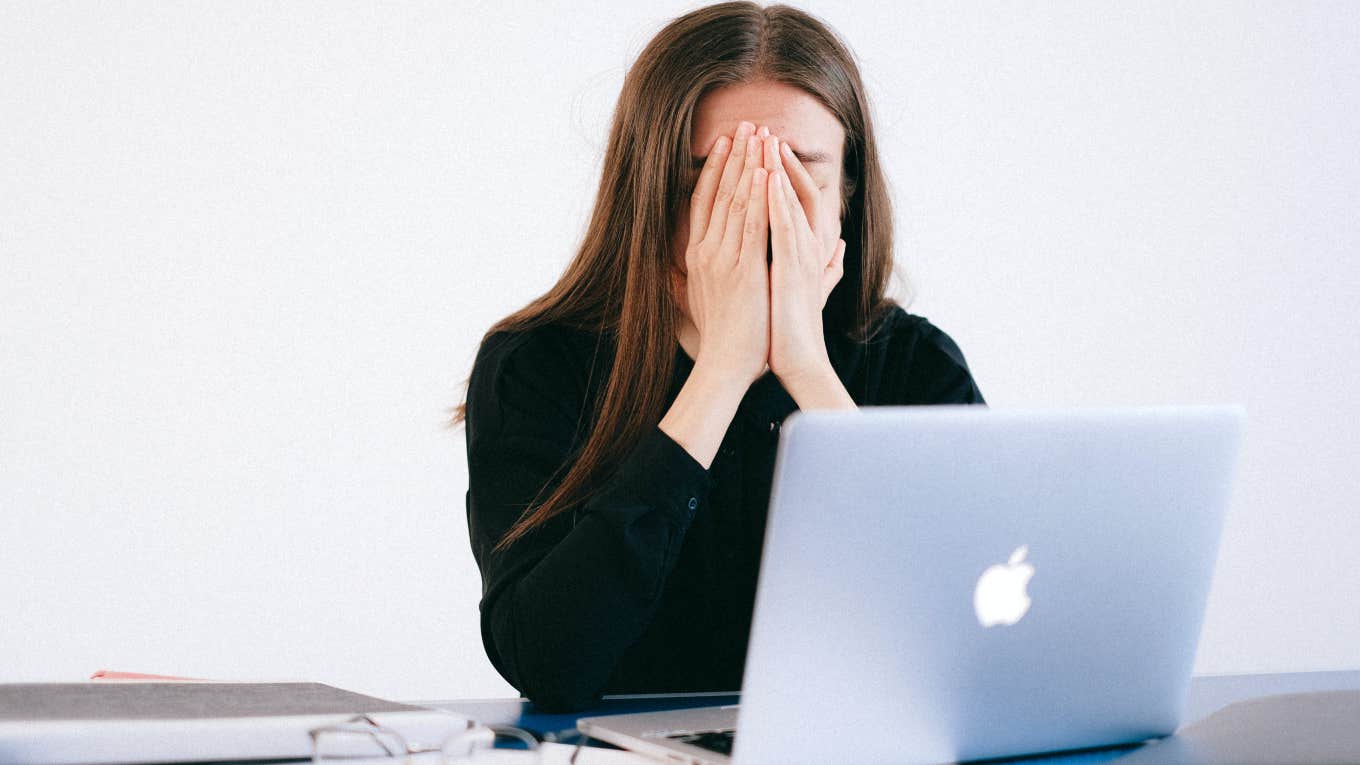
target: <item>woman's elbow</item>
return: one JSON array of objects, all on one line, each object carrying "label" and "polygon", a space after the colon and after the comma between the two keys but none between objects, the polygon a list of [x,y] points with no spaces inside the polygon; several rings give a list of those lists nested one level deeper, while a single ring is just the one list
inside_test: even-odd
[{"label": "woman's elbow", "polygon": [[517,688],[540,711],[552,713],[565,713],[582,711],[596,705],[600,695],[582,684],[566,672],[561,672],[538,678],[533,682]]},{"label": "woman's elbow", "polygon": [[[507,661],[505,656],[492,661],[504,678],[539,710],[554,713],[579,711],[593,706],[599,697],[599,693],[581,680],[582,676],[569,660],[552,660],[542,654],[529,657],[520,657],[516,660]],[[489,645],[487,654],[491,655],[493,649]]]},{"label": "woman's elbow", "polygon": [[490,661],[504,679],[539,709],[546,712],[574,712],[593,706],[601,694],[585,678],[586,672],[567,656],[556,655],[545,646],[520,646],[515,635],[510,634],[511,625],[493,618],[500,609],[494,608],[485,613],[490,618],[484,618],[482,634],[484,647]]}]

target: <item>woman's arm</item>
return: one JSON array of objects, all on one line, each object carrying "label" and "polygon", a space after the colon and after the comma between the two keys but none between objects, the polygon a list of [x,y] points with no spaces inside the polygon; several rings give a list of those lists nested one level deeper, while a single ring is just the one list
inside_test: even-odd
[{"label": "woman's arm", "polygon": [[[754,125],[743,120],[733,138],[716,137],[691,195],[685,252],[685,304],[701,338],[694,367],[672,407],[582,508],[536,528],[499,554],[491,549],[545,486],[553,489],[576,450],[582,397],[575,407],[561,403],[565,363],[555,371],[534,357],[492,365],[475,362],[468,393],[467,420],[469,472],[468,519],[473,548],[483,575],[482,630],[489,657],[504,677],[544,709],[579,709],[589,704],[606,684],[625,651],[638,639],[655,613],[664,581],[672,569],[694,513],[713,487],[707,470],[744,393],[765,365],[769,346],[769,285],[765,258],[768,227],[764,171]],[[551,348],[538,355],[551,359]]]},{"label": "woman's arm", "polygon": [[467,426],[469,474],[467,512],[472,547],[483,576],[482,635],[489,658],[508,681],[543,709],[581,709],[598,697],[625,651],[638,639],[651,619],[697,506],[706,501],[713,484],[705,466],[686,449],[686,444],[712,458],[740,399],[720,377],[694,369],[663,423],[675,437],[659,426],[649,431],[597,494],[574,513],[564,513],[497,554],[491,550],[543,487],[555,488],[577,447],[576,422],[560,365],[550,363],[553,353],[525,344],[497,361],[498,350],[480,356],[469,385]]},{"label": "woman's arm", "polygon": [[708,363],[701,354],[675,401],[657,426],[678,443],[706,469],[710,466],[749,384],[744,380]]}]

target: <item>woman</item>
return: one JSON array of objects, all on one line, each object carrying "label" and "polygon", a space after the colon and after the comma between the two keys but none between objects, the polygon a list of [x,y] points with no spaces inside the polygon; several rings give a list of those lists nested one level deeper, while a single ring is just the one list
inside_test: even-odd
[{"label": "woman", "polygon": [[552,290],[491,328],[482,341],[456,421],[465,420],[469,474],[467,509],[472,548],[483,577],[482,634],[489,659],[510,683],[545,710],[576,710],[605,693],[734,690],[740,688],[779,425],[793,409],[984,402],[954,341],[923,318],[908,314],[883,294],[892,269],[891,213],[861,81],[850,52],[823,23],[796,9],[735,1],[703,8],[674,20],[651,41],[627,75],[614,117],[592,220],[575,258]]}]

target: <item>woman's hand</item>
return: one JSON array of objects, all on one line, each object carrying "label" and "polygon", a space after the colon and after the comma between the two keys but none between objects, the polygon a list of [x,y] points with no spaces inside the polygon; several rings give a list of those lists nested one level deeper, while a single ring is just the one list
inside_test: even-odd
[{"label": "woman's hand", "polygon": [[768,171],[762,164],[761,143],[751,122],[741,122],[732,141],[720,135],[710,152],[691,195],[689,240],[685,255],[687,311],[699,333],[699,348],[696,366],[711,367],[740,383],[743,391],[764,372],[770,348],[770,288],[766,257],[769,230],[767,190]]},{"label": "woman's hand", "polygon": [[844,240],[839,238],[828,244],[829,236],[820,237],[813,230],[804,207],[826,203],[811,176],[787,147],[775,135],[764,138],[763,163],[769,172],[768,209],[772,255],[769,268],[771,301],[769,367],[790,392],[804,380],[835,379],[823,336],[822,310],[830,293],[843,274]]}]

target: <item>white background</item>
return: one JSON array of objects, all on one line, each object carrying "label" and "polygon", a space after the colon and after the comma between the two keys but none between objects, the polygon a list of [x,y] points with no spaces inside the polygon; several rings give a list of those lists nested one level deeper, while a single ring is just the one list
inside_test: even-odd
[{"label": "white background", "polygon": [[[476,615],[481,583],[466,541],[464,433],[442,429],[486,327],[547,289],[571,258],[593,200],[608,119],[626,68],[660,26],[692,5],[563,2],[553,3],[3,3],[0,21],[0,680],[75,680],[102,668],[233,679],[302,678],[406,700],[512,695],[484,657]],[[1356,296],[1360,283],[1360,4],[972,4],[834,3],[804,4],[839,30],[861,59],[897,211],[900,262],[917,298],[910,306],[956,338],[992,406],[1243,402],[1250,429],[1196,667],[1201,673],[1360,668],[1360,469]]]}]

